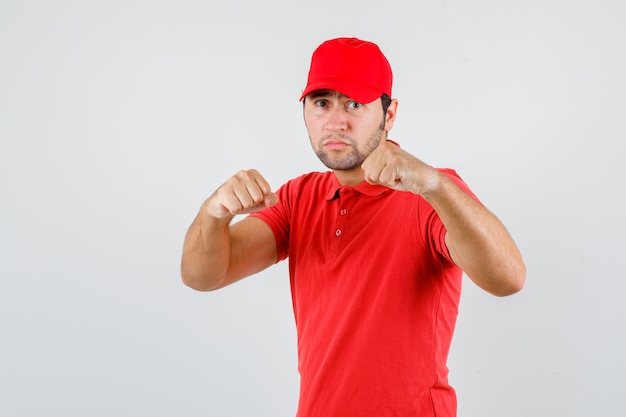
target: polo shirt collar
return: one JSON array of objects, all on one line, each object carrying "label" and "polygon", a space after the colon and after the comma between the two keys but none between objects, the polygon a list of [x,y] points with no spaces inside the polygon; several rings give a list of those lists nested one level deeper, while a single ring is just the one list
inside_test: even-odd
[{"label": "polo shirt collar", "polygon": [[378,196],[386,192],[389,188],[382,185],[375,185],[368,183],[364,181],[360,183],[355,186],[342,186],[339,182],[334,172],[333,171],[331,178],[331,184],[328,192],[326,196],[326,200],[331,201],[339,195],[338,193],[341,188],[351,188],[364,195],[371,197]]}]

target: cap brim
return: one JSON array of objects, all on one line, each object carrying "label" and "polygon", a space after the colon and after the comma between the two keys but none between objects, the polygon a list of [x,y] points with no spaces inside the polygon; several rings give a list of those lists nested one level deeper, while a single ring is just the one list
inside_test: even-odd
[{"label": "cap brim", "polygon": [[302,101],[306,96],[315,91],[322,90],[335,90],[352,99],[362,104],[366,104],[374,101],[383,95],[383,92],[377,89],[359,82],[342,79],[326,79],[328,80],[317,81],[308,85],[303,92],[299,100]]}]

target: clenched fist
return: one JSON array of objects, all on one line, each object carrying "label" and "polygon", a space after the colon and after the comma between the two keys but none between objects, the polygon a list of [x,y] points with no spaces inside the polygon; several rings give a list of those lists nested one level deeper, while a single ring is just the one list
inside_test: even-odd
[{"label": "clenched fist", "polygon": [[273,205],[277,203],[278,199],[277,195],[271,191],[271,187],[258,171],[253,169],[249,170],[242,170],[229,179],[210,196],[205,203],[205,207],[208,214],[216,218],[228,219],[240,214],[252,213]]},{"label": "clenched fist", "polygon": [[364,171],[365,180],[369,183],[383,185],[399,191],[408,191],[417,194],[424,194],[431,190],[436,184],[439,176],[438,171],[423,162],[402,149],[390,141],[384,141],[366,158],[362,164],[362,168]]}]

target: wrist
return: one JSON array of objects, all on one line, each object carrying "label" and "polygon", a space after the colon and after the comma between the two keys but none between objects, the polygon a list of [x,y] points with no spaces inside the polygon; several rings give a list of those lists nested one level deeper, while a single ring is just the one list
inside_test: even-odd
[{"label": "wrist", "polygon": [[229,224],[235,216],[231,212],[227,210],[216,202],[212,201],[212,197],[209,197],[202,205],[200,211],[203,218],[207,221],[213,223],[216,227],[221,225],[225,226]]},{"label": "wrist", "polygon": [[419,176],[421,181],[416,187],[415,193],[420,195],[426,199],[431,198],[438,194],[443,184],[442,185],[443,177],[442,179],[443,174],[436,169],[426,165]]}]

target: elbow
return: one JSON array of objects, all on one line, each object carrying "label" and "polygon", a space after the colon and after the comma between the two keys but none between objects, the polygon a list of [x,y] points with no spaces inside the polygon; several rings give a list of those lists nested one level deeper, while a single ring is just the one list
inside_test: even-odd
[{"label": "elbow", "polygon": [[207,292],[216,290],[222,287],[219,284],[212,281],[202,274],[194,273],[181,268],[181,277],[183,284],[192,289],[202,292]]},{"label": "elbow", "polygon": [[504,274],[503,274],[497,279],[498,285],[494,286],[490,292],[494,295],[501,297],[509,296],[519,292],[523,289],[526,279],[526,268],[523,262],[520,261],[518,264],[511,268]]},{"label": "elbow", "polygon": [[521,291],[525,285],[526,275],[526,268],[521,258],[512,263],[510,259],[505,262],[494,264],[491,268],[484,270],[465,270],[465,272],[472,281],[479,287],[485,291],[495,296],[504,297],[512,295]]},{"label": "elbow", "polygon": [[524,280],[516,280],[512,281],[506,285],[496,288],[489,292],[498,297],[504,297],[509,296],[515,294],[519,292],[523,289],[524,284]]}]

